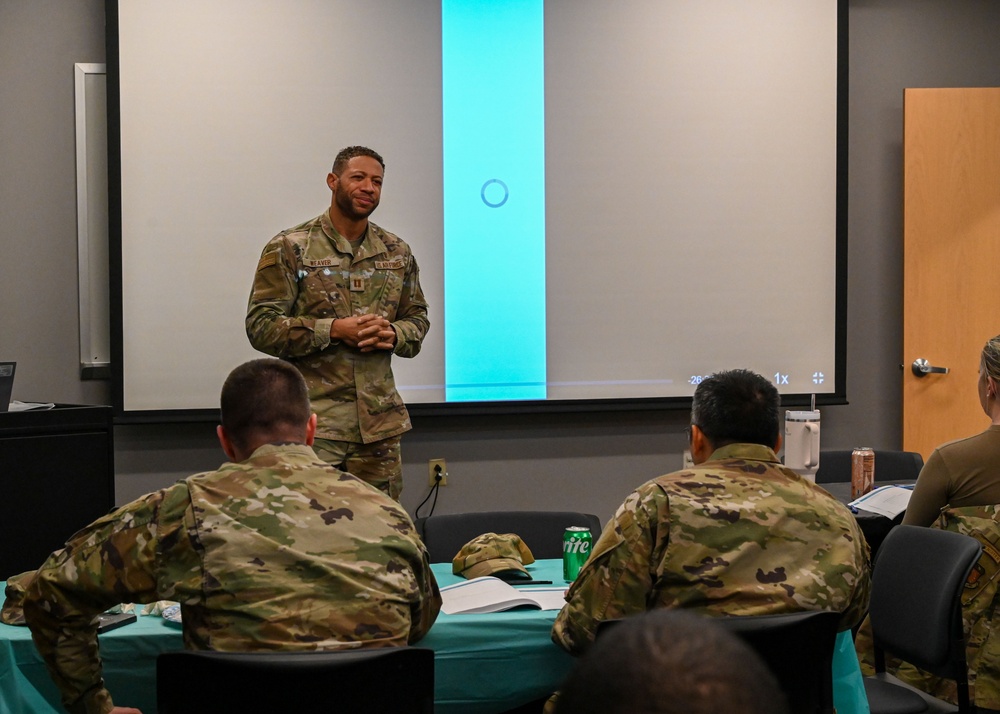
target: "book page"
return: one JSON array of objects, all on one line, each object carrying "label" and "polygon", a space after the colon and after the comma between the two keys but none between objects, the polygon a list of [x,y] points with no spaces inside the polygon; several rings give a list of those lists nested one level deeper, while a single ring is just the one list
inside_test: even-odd
[{"label": "book page", "polygon": [[562,609],[565,587],[528,589],[520,590],[495,577],[486,576],[442,588],[442,612],[449,614],[498,612],[520,606],[527,606],[538,609]]}]

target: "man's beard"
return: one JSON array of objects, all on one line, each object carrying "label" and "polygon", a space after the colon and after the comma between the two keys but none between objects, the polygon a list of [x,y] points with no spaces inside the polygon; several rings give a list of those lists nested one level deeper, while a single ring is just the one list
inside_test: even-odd
[{"label": "man's beard", "polygon": [[366,210],[357,210],[354,205],[350,196],[345,192],[343,192],[338,189],[335,193],[335,201],[339,209],[344,216],[352,220],[359,220],[367,218],[373,212],[377,206],[377,201],[373,201],[373,205]]}]

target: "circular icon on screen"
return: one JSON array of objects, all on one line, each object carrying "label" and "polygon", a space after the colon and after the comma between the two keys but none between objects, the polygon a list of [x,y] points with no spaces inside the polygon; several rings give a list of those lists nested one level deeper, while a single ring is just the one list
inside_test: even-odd
[{"label": "circular icon on screen", "polygon": [[490,179],[483,184],[481,191],[481,197],[483,202],[488,206],[492,208],[498,208],[504,205],[508,199],[509,195],[509,191],[507,185],[502,181],[498,179]]}]

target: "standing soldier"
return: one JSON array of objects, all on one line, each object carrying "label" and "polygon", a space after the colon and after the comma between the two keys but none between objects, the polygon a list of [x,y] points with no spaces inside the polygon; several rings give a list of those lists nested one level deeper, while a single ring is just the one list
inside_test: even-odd
[{"label": "standing soldier", "polygon": [[319,418],[314,449],[326,461],[360,478],[398,500],[402,487],[400,436],[412,427],[407,410],[395,386],[391,365],[392,354],[410,358],[418,353],[429,326],[427,305],[420,286],[417,262],[404,241],[367,220],[379,203],[384,173],[383,157],[367,147],[353,146],[339,151],[327,180],[332,196],[330,208],[314,219],[280,233],[265,246],[258,264],[246,318],[246,331],[253,348],[293,363],[307,380],[312,408]]}]

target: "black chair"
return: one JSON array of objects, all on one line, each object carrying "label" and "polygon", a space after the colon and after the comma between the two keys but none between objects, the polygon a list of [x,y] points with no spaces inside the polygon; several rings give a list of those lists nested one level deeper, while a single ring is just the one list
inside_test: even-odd
[{"label": "black chair", "polygon": [[556,511],[495,511],[491,512],[475,512],[432,516],[418,520],[417,527],[429,552],[430,562],[450,562],[464,545],[477,536],[488,532],[517,534],[525,542],[536,559],[553,559],[562,557],[562,539],[565,529],[570,526],[582,526],[589,527],[596,541],[601,531],[601,523],[597,516],[583,513]]},{"label": "black chair", "polygon": [[[901,481],[910,481],[916,479],[924,463],[921,455],[917,452],[882,450],[875,450],[875,477],[878,482]],[[816,483],[847,482],[851,480],[851,450],[821,450],[818,470],[816,476]]]},{"label": "black chair", "polygon": [[163,653],[157,657],[157,709],[160,714],[211,714],[297,711],[323,713],[427,714],[433,712],[434,678],[434,653],[431,649],[411,647],[388,647],[332,652],[265,652],[231,653],[188,651]]},{"label": "black chair", "polygon": [[808,611],[784,614],[714,618],[716,622],[740,637],[758,653],[775,676],[786,696],[790,714],[830,714],[834,713],[832,667],[841,613],[828,611]]},{"label": "black chair", "polygon": [[[841,613],[826,611],[805,611],[770,615],[712,617],[712,622],[717,623],[743,640],[758,654],[774,675],[786,697],[790,714],[830,714],[834,713],[833,696],[833,658]],[[600,638],[612,627],[623,620],[616,619],[598,623],[596,637]]]},{"label": "black chair", "polygon": [[[923,712],[974,712],[970,704],[965,642],[961,608],[961,595],[970,572],[980,555],[982,547],[976,539],[958,533],[914,526],[896,526],[882,544],[873,570],[870,609],[876,675],[864,679],[872,714],[900,714]],[[958,707],[932,697],[886,672],[887,653],[937,676],[955,680],[957,687]]]}]

